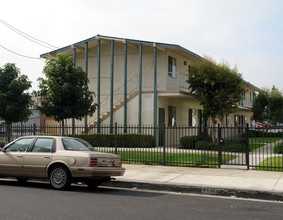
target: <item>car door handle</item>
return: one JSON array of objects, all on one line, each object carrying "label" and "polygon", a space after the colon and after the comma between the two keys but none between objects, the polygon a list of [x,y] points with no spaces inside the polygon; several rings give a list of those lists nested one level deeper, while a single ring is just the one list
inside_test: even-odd
[{"label": "car door handle", "polygon": [[50,157],[49,156],[45,156],[44,158],[49,159]]},{"label": "car door handle", "polygon": [[18,158],[22,158],[22,156],[17,156]]}]

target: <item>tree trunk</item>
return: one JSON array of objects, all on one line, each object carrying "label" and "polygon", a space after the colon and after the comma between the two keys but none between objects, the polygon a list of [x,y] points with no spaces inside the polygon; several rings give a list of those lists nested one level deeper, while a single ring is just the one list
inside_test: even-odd
[{"label": "tree trunk", "polygon": [[11,128],[11,124],[6,124],[6,132],[5,137],[6,135],[6,140],[8,143],[11,142],[11,138],[12,134],[11,136],[12,131]]},{"label": "tree trunk", "polygon": [[65,136],[64,121],[64,118],[62,121],[62,136]]},{"label": "tree trunk", "polygon": [[211,129],[211,131],[210,132],[212,140],[214,144],[217,143],[217,138],[216,134],[217,134],[215,125],[214,121],[215,123],[215,119],[211,117],[210,120],[211,127],[210,125]]}]

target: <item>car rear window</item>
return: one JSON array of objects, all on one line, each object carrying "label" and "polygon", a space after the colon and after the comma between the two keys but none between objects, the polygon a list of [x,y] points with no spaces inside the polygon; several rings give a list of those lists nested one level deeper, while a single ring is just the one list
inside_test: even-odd
[{"label": "car rear window", "polygon": [[65,150],[76,151],[92,151],[94,150],[92,146],[88,143],[82,140],[77,139],[73,139],[65,138],[67,139],[62,139],[63,145]]}]

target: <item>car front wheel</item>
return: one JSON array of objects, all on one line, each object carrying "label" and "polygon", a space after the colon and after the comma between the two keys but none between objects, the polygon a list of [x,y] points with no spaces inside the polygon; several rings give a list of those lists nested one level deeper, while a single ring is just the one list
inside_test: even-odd
[{"label": "car front wheel", "polygon": [[62,166],[55,166],[51,171],[49,176],[49,180],[52,187],[56,189],[66,189],[70,186],[71,182],[71,176],[67,168],[66,168]]}]

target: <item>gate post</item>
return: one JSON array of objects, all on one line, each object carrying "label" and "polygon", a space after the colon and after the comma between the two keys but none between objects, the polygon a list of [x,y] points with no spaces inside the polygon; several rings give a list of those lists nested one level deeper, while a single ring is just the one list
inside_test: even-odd
[{"label": "gate post", "polygon": [[251,168],[250,167],[249,160],[249,125],[247,122],[246,126],[246,130],[245,128],[246,132],[245,130],[246,136],[246,141],[245,139],[246,145],[246,161],[247,169]]},{"label": "gate post", "polygon": [[218,126],[218,168],[220,168],[222,163],[222,146],[223,142],[221,132],[221,128],[219,123]]}]

